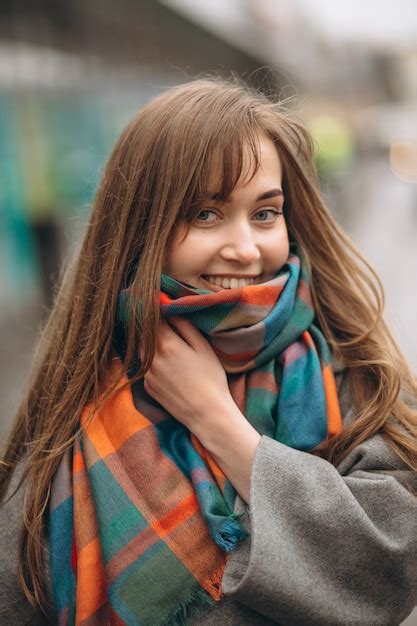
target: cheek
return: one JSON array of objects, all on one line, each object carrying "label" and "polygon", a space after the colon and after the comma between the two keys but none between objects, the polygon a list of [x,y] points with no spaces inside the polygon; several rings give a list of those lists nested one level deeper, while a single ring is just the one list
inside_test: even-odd
[{"label": "cheek", "polygon": [[284,264],[288,257],[290,248],[288,235],[286,229],[280,232],[278,238],[273,241],[270,246],[270,254],[273,259],[276,266],[279,266]]},{"label": "cheek", "polygon": [[183,249],[176,249],[172,250],[167,254],[164,266],[165,270],[164,271],[168,274],[175,275],[178,271],[180,269],[184,268],[184,266],[187,266],[187,257],[184,253]]},{"label": "cheek", "polygon": [[166,251],[163,266],[163,272],[169,274],[175,272],[177,267],[182,265],[186,256],[188,238],[182,230],[178,230],[175,234]]},{"label": "cheek", "polygon": [[287,236],[286,234],[285,239],[282,245],[282,253],[285,257],[285,261],[288,257],[290,249],[290,245],[288,235]]},{"label": "cheek", "polygon": [[209,238],[203,238],[194,236],[190,233],[184,241],[178,243],[174,241],[166,256],[165,266],[167,271],[166,273],[191,272],[198,270],[201,265],[204,265],[212,247],[207,240]]}]

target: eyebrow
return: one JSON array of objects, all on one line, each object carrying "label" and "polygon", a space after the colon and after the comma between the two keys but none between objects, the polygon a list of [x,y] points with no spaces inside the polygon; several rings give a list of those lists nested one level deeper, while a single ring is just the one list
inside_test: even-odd
[{"label": "eyebrow", "polygon": [[[255,201],[257,202],[268,199],[280,196],[284,196],[283,190],[279,188],[275,188],[268,191],[264,192],[257,197]],[[218,193],[211,193],[213,194],[209,194],[209,198],[214,201],[221,201],[222,199],[220,194]]]}]

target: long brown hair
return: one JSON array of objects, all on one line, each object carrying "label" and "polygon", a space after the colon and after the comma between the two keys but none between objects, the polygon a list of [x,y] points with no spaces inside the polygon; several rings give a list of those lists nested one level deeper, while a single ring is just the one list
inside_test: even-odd
[{"label": "long brown hair", "polygon": [[339,435],[326,443],[321,454],[336,465],[354,446],[379,431],[409,467],[417,471],[416,412],[405,403],[400,393],[416,395],[416,382],[382,319],[383,297],[379,279],[346,235],[338,227],[322,200],[313,160],[315,147],[307,130],[284,106],[234,79],[204,78],[170,89],[140,109],[120,136],[105,166],[80,250],[66,272],[35,356],[31,378],[8,440],[1,467],[0,500],[4,499],[14,468],[23,457],[29,458],[24,475],[27,485],[19,551],[19,577],[26,596],[36,609],[47,611],[46,582],[43,577],[42,544],[44,537],[44,515],[49,499],[51,481],[64,451],[71,446],[78,431],[80,413],[87,403],[98,406],[114,391],[118,381],[103,396],[102,385],[112,354],[112,338],[118,294],[130,284],[134,302],[142,301],[141,321],[130,325],[126,369],[138,353],[139,339],[145,355],[134,381],[142,377],[152,362],[160,316],[158,301],[161,270],[165,252],[179,224],[190,224],[205,196],[213,160],[223,162],[221,193],[226,199],[241,176],[243,146],[252,147],[254,171],[258,165],[257,137],[263,132],[275,143],[283,165],[284,209],[290,235],[303,249],[310,265],[314,303],[318,320],[335,354],[350,368],[350,383],[357,419]]}]

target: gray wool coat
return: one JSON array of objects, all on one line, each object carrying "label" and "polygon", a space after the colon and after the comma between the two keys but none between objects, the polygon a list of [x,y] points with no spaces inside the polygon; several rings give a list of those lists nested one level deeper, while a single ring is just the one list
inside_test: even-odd
[{"label": "gray wool coat", "polygon": [[[328,462],[310,454],[290,448],[266,436],[262,437],[256,452],[251,472],[250,507],[237,495],[235,512],[246,511],[243,522],[251,537],[229,556],[222,584],[224,596],[216,606],[203,616],[190,620],[191,626],[266,626],[271,624],[320,626],[353,625],[395,626],[399,624],[410,614],[417,602],[417,500],[404,485],[411,484],[417,491],[417,474],[408,470],[390,450],[379,434],[359,445],[337,468]],[[35,617],[17,582],[17,537],[20,524],[23,494],[21,489],[0,511],[0,625],[45,624],[44,620]],[[338,373],[339,392],[345,424],[354,418],[345,377]]]}]

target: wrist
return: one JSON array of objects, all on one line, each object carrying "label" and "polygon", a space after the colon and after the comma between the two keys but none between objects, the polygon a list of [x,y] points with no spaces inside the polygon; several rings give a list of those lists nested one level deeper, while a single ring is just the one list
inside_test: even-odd
[{"label": "wrist", "polygon": [[226,403],[218,405],[210,412],[210,418],[202,420],[196,434],[202,444],[212,455],[223,456],[234,450],[238,444],[242,436],[246,438],[252,432],[257,433],[234,402]]},{"label": "wrist", "polygon": [[240,411],[233,402],[233,406],[227,406],[217,410],[210,423],[206,422],[206,428],[200,434],[196,434],[201,443],[217,463],[244,501],[249,503],[250,495],[250,484],[251,470],[255,453],[261,439],[261,436]]}]

